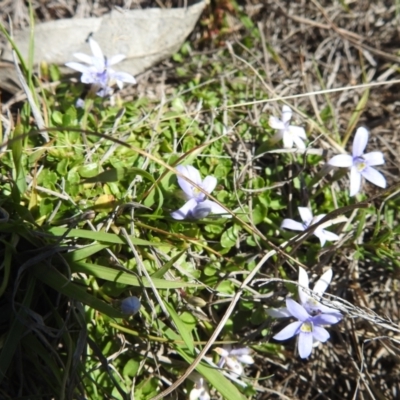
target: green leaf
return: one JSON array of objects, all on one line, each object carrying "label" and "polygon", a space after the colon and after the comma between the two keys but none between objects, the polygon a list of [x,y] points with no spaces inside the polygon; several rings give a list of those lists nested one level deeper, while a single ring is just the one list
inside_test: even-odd
[{"label": "green leaf", "polygon": [[194,354],[194,346],[193,339],[191,333],[187,328],[184,322],[182,321],[172,305],[167,302],[164,303],[169,313],[177,328],[179,333],[186,345],[191,354]]},{"label": "green leaf", "polygon": [[[95,264],[86,263],[81,261],[70,263],[71,272],[80,272],[89,274],[100,278],[106,280],[117,283],[123,283],[131,286],[151,288],[152,287],[149,281],[144,277],[140,279],[134,275],[121,270],[118,270]],[[151,280],[153,284],[157,289],[176,289],[186,287],[198,287],[201,285],[179,281],[168,281],[164,279],[159,279],[155,278]]]},{"label": "green leaf", "polygon": [[[111,244],[126,244],[126,240],[122,238],[115,234],[102,232],[98,232],[80,229],[71,229],[60,227],[53,227],[48,230],[48,232],[56,236],[62,236],[66,234],[66,237],[72,237],[77,238],[88,239]],[[163,243],[155,243],[144,240],[131,236],[130,237],[131,242],[135,245],[154,246],[159,246]]]},{"label": "green leaf", "polygon": [[13,135],[13,139],[10,144],[15,170],[14,176],[13,177],[20,194],[25,193],[27,187],[26,182],[26,173],[23,164],[23,144],[22,127],[20,123],[17,123]]},{"label": "green leaf", "polygon": [[172,258],[162,267],[150,276],[152,276],[152,278],[162,278],[165,274],[173,265],[185,252],[186,254],[186,250],[184,250]]},{"label": "green leaf", "polygon": [[15,352],[19,344],[21,338],[26,327],[24,323],[26,315],[26,310],[28,310],[33,296],[36,284],[35,279],[30,279],[27,287],[25,296],[23,301],[12,323],[5,340],[0,353],[0,384],[5,377],[10,364],[14,357]]},{"label": "green leaf", "polygon": [[91,307],[112,318],[124,318],[124,315],[120,312],[104,302],[90,294],[82,287],[72,282],[53,267],[46,265],[38,264],[33,269],[36,277],[43,282],[57,291],[67,296],[83,303]]}]

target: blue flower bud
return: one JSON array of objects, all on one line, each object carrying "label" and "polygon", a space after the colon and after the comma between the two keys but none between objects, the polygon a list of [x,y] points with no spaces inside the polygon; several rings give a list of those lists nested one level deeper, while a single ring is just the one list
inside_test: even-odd
[{"label": "blue flower bud", "polygon": [[127,315],[132,315],[136,314],[139,310],[141,306],[141,303],[139,299],[135,296],[131,296],[124,299],[121,303],[121,312]]}]

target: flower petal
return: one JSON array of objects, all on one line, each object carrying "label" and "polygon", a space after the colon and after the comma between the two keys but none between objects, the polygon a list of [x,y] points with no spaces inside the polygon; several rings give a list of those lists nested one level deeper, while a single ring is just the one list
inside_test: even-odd
[{"label": "flower petal", "polygon": [[310,318],[310,316],[304,307],[292,299],[287,297],[286,301],[286,305],[288,309],[292,316],[303,322]]},{"label": "flower petal", "polygon": [[365,149],[368,142],[369,132],[363,127],[361,127],[357,129],[354,139],[353,143],[353,147],[352,151],[353,157],[359,157],[363,155]]},{"label": "flower petal", "polygon": [[375,152],[371,152],[363,155],[364,160],[366,160],[369,166],[373,166],[385,164],[383,152],[375,151]]},{"label": "flower petal", "polygon": [[288,129],[290,133],[294,136],[302,139],[305,140],[307,139],[306,133],[304,128],[302,127],[290,125]]},{"label": "flower petal", "polygon": [[185,203],[180,209],[171,213],[171,217],[177,220],[182,220],[191,217],[192,212],[195,208],[197,205],[197,203],[195,199],[191,199]]},{"label": "flower petal", "polygon": [[366,167],[361,173],[364,178],[374,184],[382,188],[386,188],[386,180],[384,176],[378,171],[375,169],[371,167]]},{"label": "flower petal", "polygon": [[194,219],[201,219],[207,217],[211,212],[211,205],[208,203],[213,203],[210,201],[202,201],[204,202],[197,203],[196,207],[192,210],[191,215]]},{"label": "flower petal", "polygon": [[111,57],[107,60],[107,65],[110,66],[114,65],[120,62],[126,58],[126,56],[122,54],[118,54]]},{"label": "flower petal", "polygon": [[313,334],[310,332],[304,333],[306,332],[300,332],[298,342],[298,346],[299,356],[303,359],[309,357],[312,351],[313,343]]},{"label": "flower petal", "polygon": [[290,107],[286,105],[283,105],[282,110],[282,114],[281,116],[282,122],[286,124],[286,123],[290,121],[292,117],[292,111]]},{"label": "flower petal", "polygon": [[319,295],[321,295],[325,292],[331,281],[333,276],[333,272],[331,268],[325,272],[315,284],[313,290],[313,291]]},{"label": "flower petal", "polygon": [[[179,165],[175,168],[179,172],[184,176],[192,181],[198,185],[201,185],[201,179],[199,171],[195,168],[191,166],[187,166]],[[195,197],[193,191],[194,188],[192,184],[188,182],[183,178],[179,176],[178,177],[178,183],[181,188],[189,198],[191,198]]]},{"label": "flower petal", "polygon": [[78,71],[82,73],[86,73],[89,69],[90,67],[84,65],[76,62],[69,62],[65,64],[65,65],[70,68]]},{"label": "flower petal", "polygon": [[226,367],[231,371],[235,373],[236,375],[241,376],[244,370],[243,366],[240,363],[240,362],[235,359],[228,357],[226,359]]},{"label": "flower petal", "polygon": [[325,328],[317,326],[314,326],[313,329],[313,337],[317,340],[321,342],[325,342],[329,339],[330,335],[328,331]]},{"label": "flower petal", "polygon": [[342,315],[338,311],[333,314],[320,314],[313,317],[312,316],[312,320],[315,326],[324,325],[330,325],[335,324],[341,320],[342,319]]},{"label": "flower petal", "polygon": [[79,60],[90,65],[93,65],[93,57],[90,56],[86,54],[82,53],[74,53],[73,56]]},{"label": "flower petal", "polygon": [[336,241],[340,239],[340,237],[334,233],[323,229],[322,228],[318,228],[314,231],[314,235],[318,237],[320,241],[321,245],[322,248],[326,242],[327,241]]},{"label": "flower petal", "polygon": [[116,82],[119,88],[122,89],[122,84],[123,82],[132,84],[136,84],[136,79],[131,75],[125,72],[116,72],[111,75],[111,79],[114,79]]},{"label": "flower petal", "polygon": [[298,286],[298,292],[301,304],[302,304],[306,303],[309,298],[309,296],[302,288],[302,287],[309,288],[309,281],[307,272],[301,267],[299,267],[298,283],[303,287]]},{"label": "flower petal", "polygon": [[292,219],[284,219],[281,225],[281,228],[284,228],[292,230],[300,231],[304,231],[305,229],[304,225],[303,224]]},{"label": "flower petal", "polygon": [[211,211],[212,214],[216,214],[218,215],[223,214],[222,216],[226,218],[230,218],[232,217],[223,207],[216,203],[210,200],[206,200],[198,204],[202,204],[206,207],[209,207]]},{"label": "flower petal", "polygon": [[293,316],[291,314],[286,307],[285,308],[281,308],[277,309],[273,308],[271,309],[267,309],[266,312],[268,315],[274,318],[282,318],[289,317]]},{"label": "flower petal", "polygon": [[251,349],[247,347],[245,347],[241,348],[231,349],[229,353],[232,356],[234,356],[238,358],[239,359],[238,355],[239,356],[248,355],[251,353]]},{"label": "flower petal", "polygon": [[276,117],[272,116],[270,116],[269,120],[269,124],[271,128],[276,129],[282,130],[286,129],[285,123],[281,121],[281,120]]},{"label": "flower petal", "polygon": [[283,144],[284,148],[292,148],[294,142],[293,137],[286,129],[283,133]]},{"label": "flower petal", "polygon": [[281,341],[282,340],[286,340],[298,334],[298,332],[302,324],[302,322],[301,321],[297,321],[292,323],[291,323],[284,328],[278,333],[274,336],[273,335],[273,339]]},{"label": "flower petal", "polygon": [[335,167],[351,167],[353,164],[353,157],[349,155],[344,154],[340,154],[333,157],[328,161],[328,164]]},{"label": "flower petal", "polygon": [[350,196],[354,196],[355,195],[360,191],[361,185],[361,174],[357,169],[356,167],[352,167],[351,169],[350,176]]},{"label": "flower petal", "polygon": [[301,218],[304,223],[308,226],[309,226],[313,218],[313,215],[311,210],[307,207],[298,207],[298,210]]},{"label": "flower petal", "polygon": [[292,133],[292,139],[297,148],[300,149],[304,150],[306,147],[305,143],[304,143],[303,139],[296,135],[293,135]]},{"label": "flower petal", "polygon": [[100,47],[96,41],[92,38],[90,36],[89,41],[89,43],[92,53],[96,59],[100,59],[104,61],[104,56],[102,51]]},{"label": "flower petal", "polygon": [[215,177],[211,176],[207,176],[203,181],[202,184],[202,188],[208,193],[212,193],[212,192],[215,188],[217,184],[217,180]]},{"label": "flower petal", "polygon": [[249,365],[254,363],[254,359],[249,355],[242,355],[237,357],[238,361],[240,361],[240,362],[245,364],[249,364]]}]

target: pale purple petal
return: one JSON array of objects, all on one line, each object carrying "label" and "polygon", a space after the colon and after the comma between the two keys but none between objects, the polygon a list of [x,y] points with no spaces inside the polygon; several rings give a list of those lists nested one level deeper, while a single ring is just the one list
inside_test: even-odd
[{"label": "pale purple petal", "polygon": [[340,238],[341,237],[334,233],[324,229],[322,229],[322,232],[326,241],[336,241],[340,239]]},{"label": "pale purple petal", "polygon": [[319,295],[321,295],[325,292],[331,281],[333,276],[333,272],[331,268],[325,272],[315,284],[313,290],[313,291]]},{"label": "pale purple petal", "polygon": [[292,111],[290,107],[286,105],[283,105],[282,110],[281,118],[283,123],[287,123],[291,120],[292,116]]},{"label": "pale purple petal", "polygon": [[249,355],[239,355],[241,356],[237,356],[238,361],[245,364],[249,364],[249,365],[254,363],[254,359]]},{"label": "pale purple petal", "polygon": [[107,61],[107,65],[111,66],[116,64],[120,62],[126,58],[126,56],[121,54],[120,54],[110,57]]},{"label": "pale purple petal", "polygon": [[290,125],[288,129],[290,133],[294,136],[296,136],[304,140],[308,139],[307,138],[306,133],[303,127],[296,126]]},{"label": "pale purple petal", "polygon": [[305,229],[304,225],[302,223],[295,221],[292,219],[284,219],[281,225],[281,228],[284,228],[292,230],[300,231],[304,231]]},{"label": "pale purple petal", "polygon": [[197,205],[197,203],[195,199],[191,199],[185,203],[180,209],[171,213],[171,217],[177,220],[182,220],[190,217],[192,212],[195,208]]},{"label": "pale purple petal", "polygon": [[[302,287],[309,288],[309,281],[307,272],[301,267],[299,267],[299,271],[298,282]],[[308,294],[299,286],[298,289],[299,296],[301,304],[302,304],[306,303],[309,298]]]},{"label": "pale purple petal", "polygon": [[[191,180],[195,183],[199,185],[201,184],[201,179],[200,174],[198,170],[191,166],[187,166],[179,165],[175,168],[179,172],[184,176]],[[194,188],[192,184],[188,182],[183,178],[179,176],[176,178],[178,179],[178,183],[181,188],[189,198],[195,197],[193,191]]]},{"label": "pale purple petal", "polygon": [[92,38],[89,38],[89,43],[91,50],[93,54],[96,59],[100,59],[104,60],[104,56],[102,51],[100,47],[96,41]]},{"label": "pale purple petal", "polygon": [[317,340],[321,342],[325,342],[329,339],[330,335],[326,329],[322,327],[316,326],[314,326],[313,331],[313,337]]},{"label": "pale purple petal", "polygon": [[318,222],[326,216],[326,214],[321,214],[319,215],[314,217],[312,221],[314,226],[316,224],[318,223]]},{"label": "pale purple petal", "polygon": [[237,356],[248,355],[251,353],[251,349],[247,347],[245,347],[241,348],[232,349],[229,351],[229,355],[237,357],[239,359]]},{"label": "pale purple petal", "polygon": [[309,357],[312,351],[313,343],[313,334],[310,332],[304,333],[306,332],[300,332],[298,340],[298,346],[299,356],[303,359]]},{"label": "pale purple petal", "polygon": [[334,233],[331,232],[321,228],[317,228],[314,232],[314,235],[318,237],[320,241],[321,245],[322,248],[326,242],[327,241],[335,241],[340,239],[340,237]]},{"label": "pale purple petal", "polygon": [[343,315],[336,309],[328,307],[319,303],[318,306],[318,311],[325,315],[328,314],[331,322],[329,323],[331,324],[335,324],[342,320],[343,319]]},{"label": "pale purple petal", "polygon": [[314,235],[320,240],[320,244],[322,248],[323,247],[327,240],[323,230],[319,229],[318,231],[318,229],[314,231]]},{"label": "pale purple petal", "polygon": [[287,297],[286,301],[286,305],[288,309],[292,316],[296,318],[300,321],[306,321],[310,316],[304,307],[292,299]]},{"label": "pale purple petal", "polygon": [[200,205],[198,206],[203,205],[204,208],[209,208],[211,213],[216,214],[225,214],[223,215],[225,218],[229,218],[233,217],[229,214],[227,212],[223,207],[216,203],[210,200],[206,200],[198,204]]},{"label": "pale purple petal", "polygon": [[328,164],[335,167],[351,167],[353,164],[353,157],[349,155],[342,154],[332,157],[328,162]]},{"label": "pale purple petal", "polygon": [[87,84],[97,84],[99,87],[104,86],[100,84],[99,81],[96,76],[92,71],[89,70],[81,74],[81,82]]},{"label": "pale purple petal", "polygon": [[243,366],[235,359],[228,357],[226,359],[226,366],[229,370],[233,372],[237,375],[239,376],[242,375],[242,374],[244,370]]},{"label": "pale purple petal", "polygon": [[86,54],[82,53],[74,53],[73,56],[79,60],[90,65],[93,65],[93,57],[90,56]]},{"label": "pale purple petal", "polygon": [[320,314],[313,317],[312,318],[313,323],[318,326],[321,325],[330,325],[335,324],[342,318],[338,319],[342,315],[338,312],[334,313],[336,314]]},{"label": "pale purple petal", "polygon": [[351,168],[350,175],[350,196],[354,196],[355,195],[360,191],[361,185],[361,174],[355,166]]},{"label": "pale purple petal", "polygon": [[365,149],[368,142],[369,133],[368,132],[364,127],[361,127],[357,129],[353,143],[353,149],[352,151],[353,157],[359,157],[363,155]]},{"label": "pale purple petal", "polygon": [[211,194],[212,192],[215,188],[217,184],[217,180],[215,177],[211,176],[207,176],[204,180],[202,184],[202,188],[208,193]]},{"label": "pale purple petal", "polygon": [[361,173],[364,178],[374,184],[382,188],[386,188],[386,180],[384,176],[378,171],[375,169],[371,167],[366,167]]},{"label": "pale purple petal", "polygon": [[293,137],[289,132],[285,130],[283,133],[283,144],[284,148],[292,148],[293,146],[294,140],[293,142]]},{"label": "pale purple petal", "polygon": [[306,147],[306,146],[303,140],[299,137],[295,135],[292,135],[292,138],[294,143],[298,149],[300,149],[304,150]]},{"label": "pale purple petal", "polygon": [[123,85],[123,81],[125,83],[136,84],[136,80],[133,76],[128,73],[124,72],[116,72],[112,74],[112,77],[116,82],[119,88],[122,89]]},{"label": "pale purple petal", "polygon": [[366,160],[368,165],[371,166],[381,165],[385,163],[383,153],[378,151],[374,151],[376,152],[371,152],[363,155],[364,160]]},{"label": "pale purple petal", "polygon": [[192,210],[191,215],[194,219],[201,219],[207,217],[211,212],[211,206],[212,205],[208,204],[213,202],[202,201],[204,202],[197,203],[196,207]]},{"label": "pale purple petal", "polygon": [[278,333],[274,336],[273,335],[273,339],[278,340],[286,340],[298,334],[300,328],[302,324],[302,322],[301,321],[297,321],[291,323],[284,328]]},{"label": "pale purple petal", "polygon": [[286,128],[284,122],[283,122],[279,119],[273,116],[270,116],[269,120],[269,124],[271,128],[276,129],[283,130]]},{"label": "pale purple petal", "polygon": [[307,207],[298,207],[298,210],[301,218],[304,223],[308,226],[311,222],[313,218],[313,215],[311,210]]},{"label": "pale purple petal", "polygon": [[65,65],[70,68],[78,71],[82,73],[86,73],[89,69],[90,67],[84,65],[76,62],[69,62],[65,64]]},{"label": "pale purple petal", "polygon": [[268,315],[274,318],[282,318],[289,317],[293,316],[291,314],[286,307],[285,308],[273,309],[275,308],[269,309],[266,310],[266,311]]}]

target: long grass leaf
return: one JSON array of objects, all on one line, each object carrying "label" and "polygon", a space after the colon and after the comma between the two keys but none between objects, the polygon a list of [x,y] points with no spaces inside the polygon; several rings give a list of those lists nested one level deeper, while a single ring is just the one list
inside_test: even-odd
[{"label": "long grass leaf", "polygon": [[112,318],[124,318],[123,314],[111,306],[90,294],[82,287],[70,281],[58,271],[54,268],[42,264],[35,266],[34,271],[36,277],[49,286],[61,293],[85,304]]},{"label": "long grass leaf", "polygon": [[[71,272],[82,272],[108,281],[121,283],[132,286],[151,288],[150,284],[145,277],[140,279],[134,275],[121,270],[118,270],[95,264],[91,264],[80,261],[70,263]],[[157,289],[176,289],[186,287],[198,287],[201,285],[179,281],[169,281],[162,279],[155,278],[151,280]]]}]

